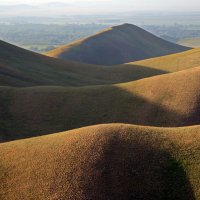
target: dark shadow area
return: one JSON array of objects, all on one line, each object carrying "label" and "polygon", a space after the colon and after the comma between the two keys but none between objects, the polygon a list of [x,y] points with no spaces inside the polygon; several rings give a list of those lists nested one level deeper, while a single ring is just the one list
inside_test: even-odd
[{"label": "dark shadow area", "polygon": [[192,190],[192,186],[191,186],[189,181],[188,180],[187,175],[181,162],[174,159],[175,158],[168,157],[168,161],[166,166],[163,168],[162,175],[163,178],[162,181],[164,187],[163,194],[163,200],[169,200],[173,199],[182,200],[195,200],[195,196]]},{"label": "dark shadow area", "polygon": [[181,123],[181,126],[199,125],[200,123],[200,94],[198,94],[199,96],[197,102],[198,102],[196,106],[197,107],[194,107],[191,113],[188,117],[184,117],[184,118]]},{"label": "dark shadow area", "polygon": [[10,107],[9,107],[11,102],[10,102],[12,98],[11,99],[10,92],[5,90],[6,91],[1,91],[0,97],[1,95],[0,102],[0,142],[5,140],[6,142],[7,140],[7,133],[9,136],[9,129],[10,131],[12,127],[15,127],[14,123],[15,119],[13,119],[12,115],[9,111]]},{"label": "dark shadow area", "polygon": [[[134,137],[135,133],[130,131],[130,133],[121,135],[117,131],[109,142],[104,145],[104,153],[99,161],[96,161],[92,167],[87,163],[83,166],[81,166],[82,172],[80,183],[84,192],[84,196],[88,199],[95,200],[93,199],[103,200],[107,199],[112,200],[118,199],[123,200],[195,200],[193,191],[184,169],[178,161],[174,159],[172,154],[162,147],[163,139],[152,135],[142,134]],[[90,167],[93,173],[92,172],[88,178],[86,173]],[[98,179],[95,177],[98,173]]]},{"label": "dark shadow area", "polygon": [[[0,93],[0,100],[2,107],[0,115],[1,127],[0,132],[1,138],[4,138],[2,142],[44,135],[86,126],[107,123],[125,123],[138,125],[142,125],[166,127],[174,127],[182,125],[184,119],[184,125],[198,124],[198,121],[186,123],[186,117],[161,106],[148,101],[138,96],[132,94],[115,86],[99,86],[97,87],[73,88],[58,88],[60,87],[45,88],[9,89],[8,90]],[[193,115],[197,114],[195,110]]]}]

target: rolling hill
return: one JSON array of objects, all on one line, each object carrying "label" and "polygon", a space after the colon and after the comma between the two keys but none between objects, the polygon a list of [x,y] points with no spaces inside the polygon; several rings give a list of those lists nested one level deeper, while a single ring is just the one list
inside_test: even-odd
[{"label": "rolling hill", "polygon": [[131,199],[140,200],[144,200],[148,199],[155,200],[170,200],[174,199],[179,200],[200,200],[199,164],[200,158],[199,150],[200,130],[199,126],[184,128],[160,128],[144,127],[120,124],[93,126],[52,135],[0,144],[0,196],[1,200],[7,200],[36,199],[41,200],[46,199],[53,200],[57,199],[62,200],[69,199],[84,200],[93,199],[103,200],[107,199],[114,200],[118,199],[125,200]]},{"label": "rolling hill", "polygon": [[111,66],[103,66],[86,64],[60,60],[37,54],[1,41],[0,42],[0,86],[10,86],[21,87],[57,85],[58,86],[80,86],[99,85],[112,84],[138,80],[143,78],[150,77],[191,68],[196,67],[200,65],[200,49],[195,49],[176,54],[129,63],[121,65]]},{"label": "rolling hill", "polygon": [[136,26],[129,24],[123,24],[123,25],[112,27],[89,37],[76,41],[68,45],[60,47],[46,53],[46,55],[53,57],[60,58],[66,60],[71,60],[86,63],[101,65],[113,65],[122,64],[128,62],[166,55],[180,52],[185,51],[190,49],[190,48],[171,43],[155,36],[148,32]]},{"label": "rolling hill", "polygon": [[63,61],[38,54],[34,53],[18,47],[12,45],[2,41],[0,41],[0,85],[5,86],[26,87],[43,85],[80,86],[91,85],[108,84],[124,82],[135,80],[146,77],[162,74],[167,72],[160,70],[155,70],[147,67],[135,66],[118,66],[110,68],[106,66],[98,66],[86,64],[76,63],[68,61]]},{"label": "rolling hill", "polygon": [[200,123],[200,95],[199,91],[200,83],[200,67],[192,69],[153,77],[127,83],[114,85],[85,87],[34,87],[24,88],[0,87],[0,103],[2,106],[0,121],[0,131],[1,141],[6,141],[52,133],[68,130],[85,126],[106,123],[127,123],[140,125],[174,127],[178,126],[195,125]]}]

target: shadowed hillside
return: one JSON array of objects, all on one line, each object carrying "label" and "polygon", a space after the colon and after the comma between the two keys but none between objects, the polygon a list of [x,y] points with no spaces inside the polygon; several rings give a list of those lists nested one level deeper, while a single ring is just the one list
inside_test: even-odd
[{"label": "shadowed hillside", "polygon": [[3,105],[0,120],[1,128],[0,133],[2,141],[7,141],[15,139],[24,138],[44,134],[77,128],[89,125],[105,123],[118,123],[118,122],[142,125],[157,126],[175,126],[194,125],[200,123],[200,95],[199,91],[200,83],[200,67],[192,69],[170,74],[158,76],[128,83],[115,85],[77,88],[55,87],[42,87],[22,88],[0,87],[0,104]]},{"label": "shadowed hillside", "polygon": [[184,51],[190,49],[190,48],[171,43],[155,36],[148,32],[136,26],[129,24],[126,24],[118,26],[112,27],[94,35],[74,42],[68,45],[60,47],[51,51],[45,54],[52,57],[60,58],[66,60],[71,60],[86,63],[102,65],[114,65],[139,60],[165,55],[171,54]]},{"label": "shadowed hillside", "polygon": [[146,77],[167,73],[166,71],[152,69],[147,67],[137,66],[126,66],[128,67],[121,66],[111,67],[90,65],[88,64],[75,63],[67,61],[62,61],[57,59],[51,58],[31,52],[9,44],[2,41],[0,41],[0,86],[10,86],[23,87],[43,85],[71,86],[80,86],[91,85],[108,84],[124,82],[135,80]]},{"label": "shadowed hillside", "polygon": [[84,128],[67,132],[41,137],[0,144],[0,196],[2,200],[25,199],[51,199],[49,200],[57,199],[64,200],[68,199],[85,200],[103,200],[107,199],[114,200],[118,199],[125,200],[144,200],[148,199],[155,200],[196,200],[200,199],[200,194],[199,189],[200,185],[198,176],[200,168],[199,163],[200,157],[198,148],[200,139],[200,127],[179,128],[171,129],[143,127],[137,126],[118,124],[111,124]]},{"label": "shadowed hillside", "polygon": [[78,86],[99,85],[119,83],[137,80],[148,77],[186,69],[195,67],[200,65],[200,50],[196,49],[176,54],[141,61],[115,66],[102,66],[78,63],[68,61],[64,61],[48,57],[31,52],[9,44],[4,42],[0,41],[0,86],[10,86],[21,87],[54,85],[61,86]]}]

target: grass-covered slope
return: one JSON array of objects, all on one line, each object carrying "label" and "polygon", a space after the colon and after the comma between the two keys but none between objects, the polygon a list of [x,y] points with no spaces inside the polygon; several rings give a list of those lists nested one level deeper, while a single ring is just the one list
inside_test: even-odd
[{"label": "grass-covered slope", "polygon": [[33,199],[42,200],[46,199],[53,200],[57,199],[62,200],[70,199],[77,200],[114,200],[118,199],[123,200],[145,200],[149,199],[154,200],[200,200],[200,181],[199,177],[200,165],[199,166],[200,158],[199,150],[200,142],[200,127],[176,128],[172,129],[144,127],[119,124],[112,124],[84,128],[47,136],[0,144],[0,196],[1,200],[10,200]]},{"label": "grass-covered slope", "polygon": [[133,61],[146,59],[148,58],[166,55],[170,54],[184,51],[190,49],[190,48],[171,43],[155,36],[148,32],[136,26],[129,24],[126,24],[118,26],[112,27],[94,35],[74,42],[68,45],[57,48],[45,54],[52,57],[60,58],[66,60],[71,60],[86,63],[102,65],[111,65],[120,64]]},{"label": "grass-covered slope", "polygon": [[199,58],[200,50],[196,49],[180,53],[157,58],[150,59],[116,66],[104,66],[85,64],[66,61],[56,59],[37,54],[1,41],[0,42],[0,86],[13,86],[17,87],[40,86],[54,85],[59,86],[77,86],[100,85],[118,83],[137,80],[140,79],[153,76],[186,69],[195,67],[200,65],[200,60]]},{"label": "grass-covered slope", "polygon": [[0,98],[1,110],[0,125],[1,129],[0,131],[1,141],[5,141],[45,134],[67,130],[95,124],[119,122],[142,125],[157,126],[177,126],[194,125],[200,123],[200,94],[199,90],[200,84],[200,67],[174,73],[153,77],[123,84],[103,86],[98,86],[78,88],[56,87],[42,87],[22,88],[0,87]]},{"label": "grass-covered slope", "polygon": [[179,53],[165,56],[149,59],[134,62],[129,63],[122,65],[126,67],[129,66],[133,66],[144,67],[156,70],[160,70],[170,72],[174,72],[192,68],[200,66],[200,48],[196,48],[198,49],[194,49]]},{"label": "grass-covered slope", "polygon": [[155,75],[162,74],[167,72],[160,70],[155,70],[147,67],[135,66],[127,66],[125,67],[121,66],[111,67],[90,65],[88,64],[75,63],[67,61],[63,61],[53,58],[48,57],[31,52],[1,41],[0,42],[0,86],[13,86],[22,87],[44,85],[79,86],[92,85],[107,84],[125,82]]},{"label": "grass-covered slope", "polygon": [[200,47],[200,38],[198,37],[194,37],[196,38],[185,38],[178,41],[178,44],[194,48]]}]

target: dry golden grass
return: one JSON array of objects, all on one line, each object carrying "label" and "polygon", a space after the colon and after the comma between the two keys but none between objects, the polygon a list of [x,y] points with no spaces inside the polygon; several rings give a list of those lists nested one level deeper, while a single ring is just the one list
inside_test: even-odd
[{"label": "dry golden grass", "polygon": [[64,200],[68,199],[77,200],[103,200],[107,199],[114,200],[118,199],[125,200],[144,200],[148,199],[155,200],[189,200],[200,199],[200,186],[199,175],[200,167],[199,163],[200,159],[199,148],[200,134],[200,127],[176,128],[154,128],[120,124],[112,124],[108,125],[102,125],[84,128],[47,136],[0,144],[0,200],[7,200],[35,199]]},{"label": "dry golden grass", "polygon": [[105,123],[127,123],[140,125],[159,126],[178,126],[195,125],[200,123],[200,117],[199,113],[200,105],[199,99],[200,95],[199,91],[200,83],[200,66],[189,70],[163,75],[123,84],[103,86],[84,87],[80,88],[54,87],[42,87],[22,88],[0,87],[0,102],[2,106],[0,122],[1,126],[0,134],[1,136],[1,141],[6,141],[23,138],[63,131],[90,125]]},{"label": "dry golden grass", "polygon": [[161,70],[169,72],[174,72],[192,68],[200,66],[200,48],[196,48],[198,49],[194,49],[180,53],[170,55],[154,58],[125,64],[124,66],[139,66],[144,67],[142,66],[148,67],[152,69],[159,70]]},{"label": "dry golden grass", "polygon": [[45,55],[66,60],[71,60],[86,63],[102,65],[114,65],[139,60],[176,53],[184,51],[191,49],[192,48],[182,46],[175,44],[169,42],[157,37],[146,31],[136,26],[129,24],[123,24],[123,25],[112,27],[105,30],[89,37],[76,41],[68,45],[63,46],[46,53]]}]

